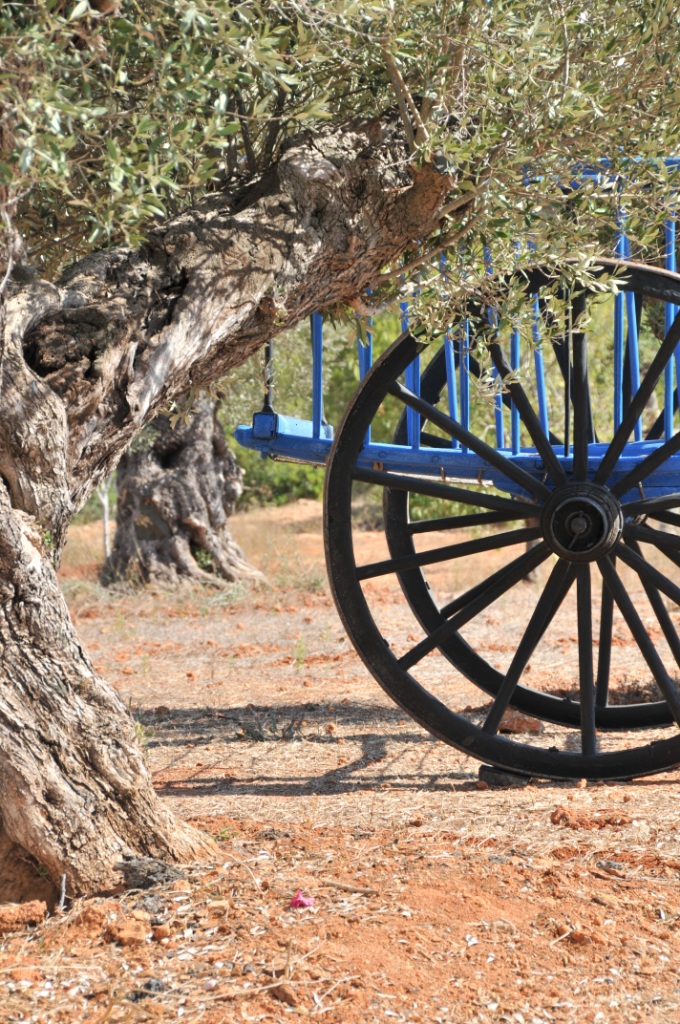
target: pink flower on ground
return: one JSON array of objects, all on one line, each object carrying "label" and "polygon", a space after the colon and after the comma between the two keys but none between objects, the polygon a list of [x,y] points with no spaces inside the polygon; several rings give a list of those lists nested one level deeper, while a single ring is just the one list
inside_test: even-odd
[{"label": "pink flower on ground", "polygon": [[314,897],[307,897],[303,895],[301,890],[297,890],[290,903],[290,907],[294,908],[313,907],[315,902]]}]

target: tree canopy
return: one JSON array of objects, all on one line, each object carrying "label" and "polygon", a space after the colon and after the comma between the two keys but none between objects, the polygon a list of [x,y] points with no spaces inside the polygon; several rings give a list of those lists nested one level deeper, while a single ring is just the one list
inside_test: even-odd
[{"label": "tree canopy", "polygon": [[[9,255],[52,271],[97,248],[119,242],[139,244],[162,219],[187,209],[204,191],[232,188],[264,171],[296,133],[360,115],[373,116],[394,105],[401,115],[413,163],[433,161],[454,171],[450,207],[436,238],[421,238],[418,250],[405,256],[407,267],[435,249],[460,258],[459,238],[467,236],[465,259],[474,262],[481,245],[494,240],[496,262],[510,256],[514,241],[532,231],[547,254],[592,253],[612,222],[612,205],[592,200],[591,189],[565,193],[575,164],[596,165],[605,157],[626,174],[624,193],[657,185],[642,203],[630,202],[633,234],[649,247],[656,243],[650,212],[664,192],[665,168],[648,160],[674,153],[678,143],[678,13],[671,2],[563,2],[548,8],[538,0],[374,0],[368,4],[345,0],[178,0],[49,0],[38,3],[5,3],[0,14],[1,80],[0,203]],[[473,197],[477,198],[473,216],[459,217]],[[9,224],[19,234],[8,247]],[[640,158],[632,175],[629,160]]]}]

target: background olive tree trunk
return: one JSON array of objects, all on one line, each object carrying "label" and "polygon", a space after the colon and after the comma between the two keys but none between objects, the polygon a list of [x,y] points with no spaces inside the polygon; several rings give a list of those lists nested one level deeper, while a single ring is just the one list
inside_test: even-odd
[{"label": "background olive tree trunk", "polygon": [[143,435],[143,443],[135,445],[123,455],[117,470],[117,519],[113,548],[101,574],[103,583],[124,580],[173,586],[181,580],[217,585],[243,578],[259,579],[262,575],[250,565],[229,531],[228,521],[242,492],[242,472],[228,444],[217,415],[218,400],[203,395],[194,402],[187,420],[173,426],[168,415],[157,417]]}]

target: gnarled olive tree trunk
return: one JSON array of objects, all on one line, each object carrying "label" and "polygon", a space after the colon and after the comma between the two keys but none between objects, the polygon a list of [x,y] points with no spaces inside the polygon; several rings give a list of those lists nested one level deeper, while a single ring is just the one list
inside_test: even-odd
[{"label": "gnarled olive tree trunk", "polygon": [[115,693],[95,672],[74,631],[55,576],[69,521],[100,480],[110,475],[137,434],[173,400],[228,373],[271,336],[325,305],[353,300],[374,282],[383,265],[437,227],[451,182],[428,163],[410,171],[396,124],[374,120],[332,128],[292,143],[278,163],[236,197],[216,193],[156,231],[139,251],[123,247],[97,253],[70,268],[58,282],[13,283],[0,309],[0,711],[0,848],[44,866],[55,883],[65,874],[68,894],[92,892],[118,882],[115,864],[127,852],[177,860],[200,855],[210,845],[205,838],[173,821],[155,796],[126,711]]},{"label": "gnarled olive tree trunk", "polygon": [[261,579],[261,574],[250,565],[229,532],[228,521],[242,492],[242,473],[228,444],[217,415],[217,400],[203,396],[193,403],[189,420],[173,427],[167,414],[157,417],[148,429],[144,444],[132,447],[123,455],[117,470],[118,503],[116,532],[112,551],[103,569],[102,582],[128,580],[172,586],[181,580],[216,585],[242,578]]}]

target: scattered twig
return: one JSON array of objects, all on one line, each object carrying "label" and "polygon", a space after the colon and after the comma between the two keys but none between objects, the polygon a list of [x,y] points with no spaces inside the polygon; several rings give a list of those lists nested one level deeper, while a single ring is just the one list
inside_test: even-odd
[{"label": "scattered twig", "polygon": [[95,1020],[94,1024],[104,1024],[110,1017],[114,1009],[120,1005],[115,993],[115,990],[112,988],[109,993],[109,1000],[102,1015]]},{"label": "scattered twig", "polygon": [[569,937],[574,931],[573,927],[555,939],[551,941],[550,946],[554,946],[565,939]]},{"label": "scattered twig", "polygon": [[60,896],[59,901],[57,905],[57,910],[60,914],[64,911],[65,902],[66,898],[66,873],[62,873],[60,881]]},{"label": "scattered twig", "polygon": [[262,891],[262,887],[260,883],[257,879],[252,870],[245,862],[233,854],[228,852],[226,855],[232,859],[237,864],[243,867],[250,874],[253,883],[260,892]]},{"label": "scattered twig", "polygon": [[350,975],[337,980],[320,996],[316,997],[318,1001],[316,1006],[310,1011],[310,1015],[324,1011],[320,1004],[329,996],[332,991],[342,984],[356,979],[360,977],[359,975]]},{"label": "scattered twig", "polygon": [[320,885],[339,889],[344,891],[366,895],[380,895],[379,890],[371,888],[359,887],[329,879],[321,879],[319,883]]}]

